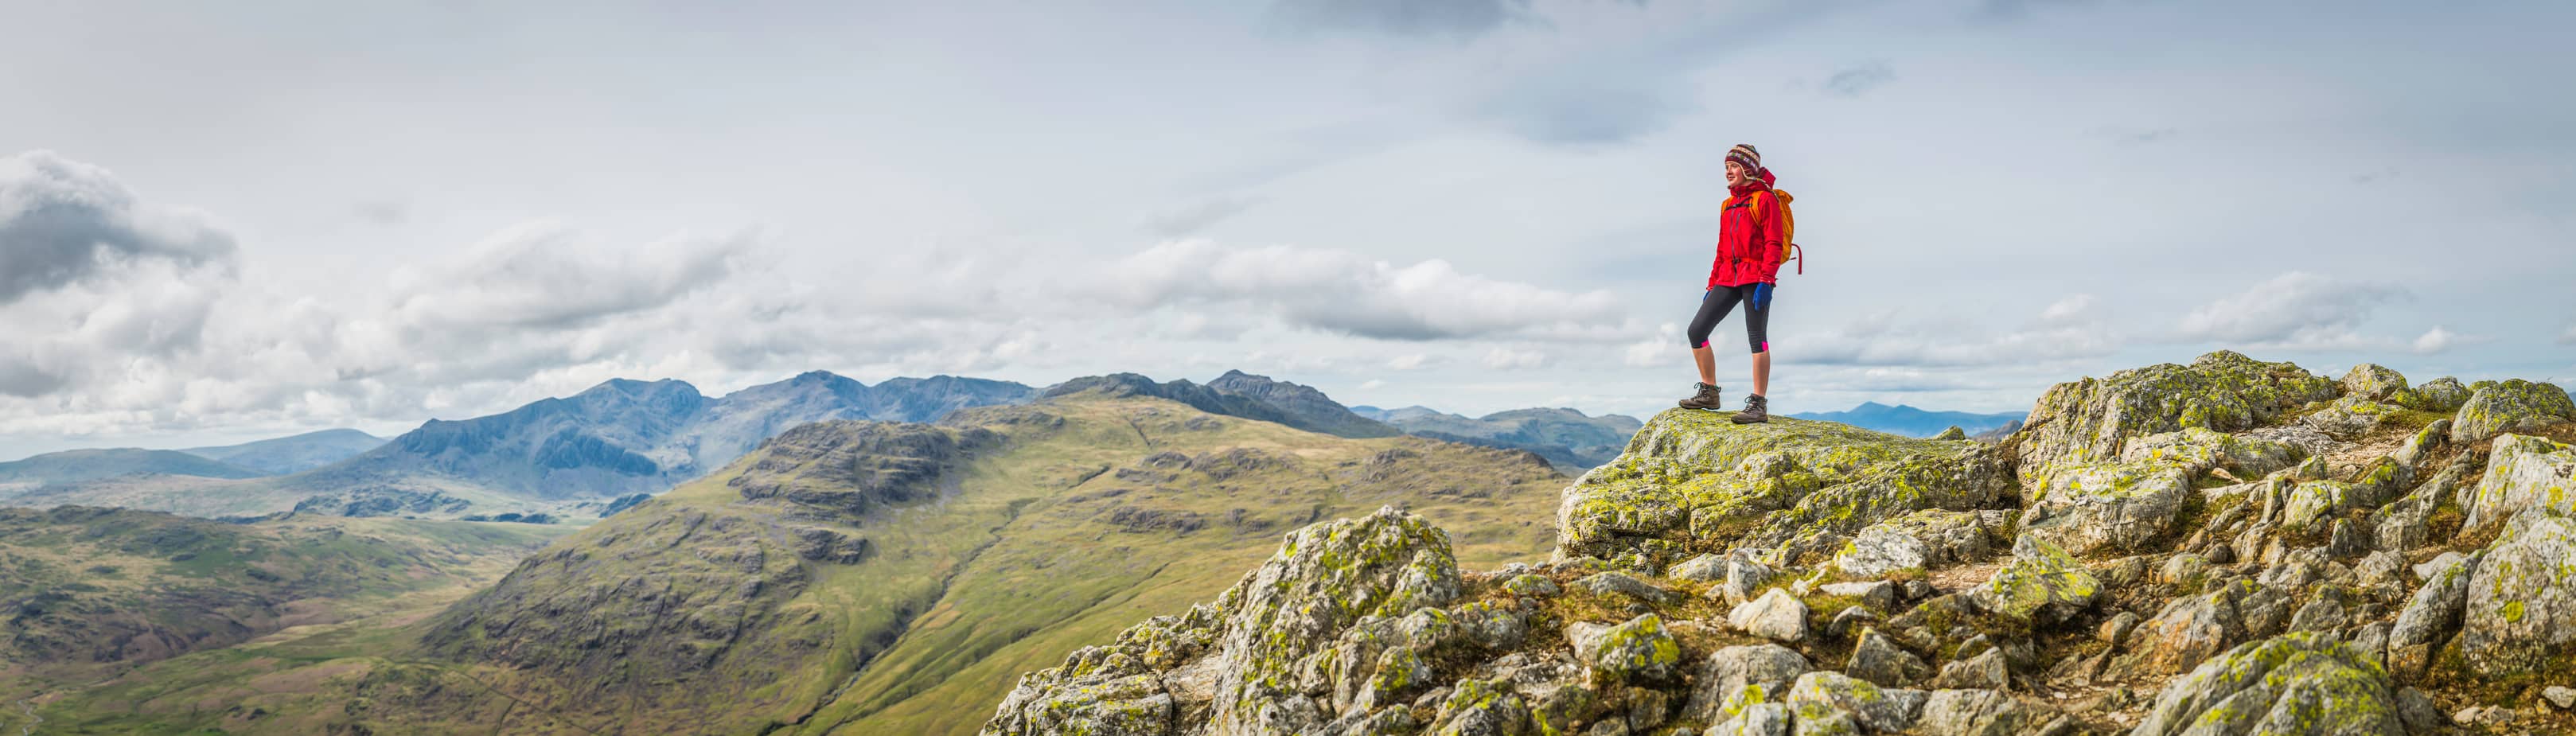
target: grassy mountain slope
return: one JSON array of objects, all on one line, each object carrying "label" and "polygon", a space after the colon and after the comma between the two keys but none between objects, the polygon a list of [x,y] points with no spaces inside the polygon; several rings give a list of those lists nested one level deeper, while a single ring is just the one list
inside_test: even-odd
[{"label": "grassy mountain slope", "polygon": [[353,429],[329,429],[289,436],[226,446],[190,448],[182,452],[273,475],[289,474],[320,467],[364,453],[383,445],[387,440]]},{"label": "grassy mountain slope", "polygon": [[7,620],[0,655],[0,703],[119,677],[133,669],[203,650],[218,650],[291,628],[321,626],[452,597],[497,578],[510,562],[567,531],[535,526],[301,516],[252,524],[228,524],[152,512],[69,506],[43,511],[0,508],[0,620]]},{"label": "grassy mountain slope", "polygon": [[1614,414],[1593,417],[1569,408],[1538,408],[1511,410],[1470,418],[1417,406],[1393,410],[1365,407],[1353,410],[1417,436],[1534,452],[1570,473],[1597,466],[1622,452],[1628,439],[1643,425],[1636,418]]},{"label": "grassy mountain slope", "polygon": [[16,461],[0,463],[0,497],[5,497],[8,488],[27,490],[40,486],[65,484],[138,474],[178,475],[220,479],[252,478],[268,474],[262,471],[233,465],[179,451],[120,448],[72,450],[43,454]]},{"label": "grassy mountain slope", "polygon": [[[55,701],[38,712],[66,728],[175,733],[212,726],[234,733],[294,733],[363,727],[377,733],[832,733],[969,733],[1029,664],[1050,661],[1142,614],[1172,613],[1227,586],[1240,563],[1267,555],[1281,533],[1314,520],[1403,502],[1459,533],[1462,556],[1488,564],[1534,559],[1551,544],[1559,475],[1530,455],[1409,438],[1347,439],[1201,411],[1165,399],[1080,390],[1031,405],[966,409],[939,426],[838,422],[798,427],[721,471],[602,521],[525,561],[502,582],[418,623],[387,624],[304,646],[296,657],[236,658],[191,655],[159,664],[166,687],[101,690]],[[200,708],[213,699],[270,714],[256,720]],[[244,693],[227,682],[288,683]]]},{"label": "grassy mountain slope", "polygon": [[[789,426],[834,419],[929,420],[964,406],[1021,403],[1033,398],[1036,389],[1017,383],[941,376],[924,379],[891,379],[872,387],[828,372],[815,371],[710,399],[686,382],[610,380],[573,396],[543,399],[500,414],[455,421],[436,420],[344,460],[289,475],[251,480],[211,480],[196,477],[91,475],[87,480],[40,489],[21,487],[10,503],[35,506],[70,504],[114,506],[209,516],[251,516],[292,509],[326,513],[444,518],[507,512],[546,513],[557,517],[594,515],[604,500],[634,493],[657,493],[723,466]],[[214,475],[227,479],[263,474]]]}]

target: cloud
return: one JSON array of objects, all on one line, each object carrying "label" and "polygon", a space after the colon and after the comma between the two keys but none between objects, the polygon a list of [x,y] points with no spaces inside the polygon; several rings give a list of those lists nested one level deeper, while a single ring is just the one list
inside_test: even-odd
[{"label": "cloud", "polygon": [[1196,234],[1212,225],[1248,210],[1262,203],[1262,199],[1251,197],[1219,197],[1199,202],[1182,208],[1153,216],[1144,223],[1144,230],[1150,234],[1165,239],[1178,238]]},{"label": "cloud", "polygon": [[187,210],[142,205],[108,170],[38,149],[0,159],[0,305],[23,298],[32,292],[62,287],[139,260],[164,260],[190,266],[213,265],[228,267],[234,247],[233,238]]},{"label": "cloud", "polygon": [[2571,324],[2557,339],[2558,344],[2576,345],[2576,324]]},{"label": "cloud", "polygon": [[1388,360],[1386,364],[1389,369],[1406,371],[1422,369],[1438,361],[1432,356],[1422,353],[1412,353],[1397,356]]},{"label": "cloud", "polygon": [[1849,322],[1840,329],[1810,338],[1773,336],[1771,340],[1783,361],[1813,365],[1885,366],[1990,366],[2021,365],[2107,356],[2121,348],[2122,338],[2091,294],[2075,294],[2048,304],[2034,320],[2001,335],[1991,334],[1976,325],[1946,320],[1909,321],[1900,310],[1880,311]]},{"label": "cloud", "polygon": [[1519,350],[1503,347],[1496,347],[1489,350],[1480,361],[1483,366],[1490,369],[1507,370],[1532,369],[1542,367],[1548,362],[1548,355],[1543,352],[1534,350]]},{"label": "cloud", "polygon": [[1114,262],[1092,279],[1091,296],[1134,310],[1149,310],[1178,304],[1231,305],[1270,312],[1292,326],[1367,338],[1414,341],[1504,336],[1603,336],[1613,334],[1623,319],[1616,299],[1606,291],[1574,293],[1460,272],[1443,260],[1429,260],[1401,266],[1347,251],[1288,247],[1232,248],[1201,239],[1162,243]]},{"label": "cloud", "polygon": [[2447,351],[2451,348],[2482,344],[2494,341],[2492,337],[2479,335],[2469,335],[2453,332],[2442,326],[2436,325],[2412,341],[2410,349],[2417,354],[2434,354]]},{"label": "cloud", "polygon": [[726,279],[733,273],[732,260],[748,245],[748,235],[723,238],[674,237],[630,252],[607,253],[582,240],[579,234],[552,222],[517,225],[484,240],[458,259],[438,267],[397,275],[401,285],[392,311],[404,324],[431,329],[515,328],[561,329],[589,325],[611,316],[661,307],[684,295]]},{"label": "cloud", "polygon": [[2375,307],[2411,295],[2402,287],[2392,284],[2351,280],[2294,270],[2261,282],[2241,293],[2216,299],[2187,313],[2174,330],[2175,337],[2188,341],[2205,341],[2270,349],[2297,350],[2346,349],[2373,347],[2385,343],[2362,337],[2355,330]]},{"label": "cloud", "polygon": [[1837,71],[1828,77],[1822,86],[1828,93],[1845,97],[1854,97],[1868,90],[1885,84],[1894,80],[1895,76],[1890,65],[1882,60],[1875,60],[1856,66]]},{"label": "cloud", "polygon": [[1292,26],[1325,31],[1365,31],[1410,36],[1444,36],[1464,38],[1482,35],[1525,15],[1528,0],[1279,0],[1270,9],[1274,17]]}]

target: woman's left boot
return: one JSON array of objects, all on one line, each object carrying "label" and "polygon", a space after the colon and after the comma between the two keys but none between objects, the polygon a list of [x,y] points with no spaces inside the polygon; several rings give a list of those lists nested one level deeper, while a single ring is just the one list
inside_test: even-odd
[{"label": "woman's left boot", "polygon": [[1732,417],[1731,421],[1737,424],[1766,423],[1768,418],[1767,409],[1767,400],[1764,396],[1757,394],[1749,394],[1746,398],[1745,408]]}]

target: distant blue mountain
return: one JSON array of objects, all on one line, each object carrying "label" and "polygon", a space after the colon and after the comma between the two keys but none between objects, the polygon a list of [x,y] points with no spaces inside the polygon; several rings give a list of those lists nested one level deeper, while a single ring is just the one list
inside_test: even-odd
[{"label": "distant blue mountain", "polygon": [[386,440],[358,430],[345,428],[325,430],[228,446],[191,448],[181,452],[275,475],[282,475],[320,467],[369,451],[385,444]]},{"label": "distant blue mountain", "polygon": [[2010,412],[1986,414],[1952,411],[1931,411],[1904,405],[1891,406],[1872,402],[1865,402],[1849,410],[1843,411],[1787,414],[1791,418],[1833,421],[1878,431],[1917,437],[1930,437],[1954,425],[1973,435],[2026,419],[2027,412]]},{"label": "distant blue mountain", "polygon": [[1352,413],[1394,426],[1408,434],[1447,441],[1532,451],[1570,475],[1599,465],[1619,455],[1643,423],[1633,417],[1611,414],[1594,417],[1569,408],[1535,408],[1504,411],[1472,418],[1418,406],[1388,410],[1370,406],[1351,407]]}]

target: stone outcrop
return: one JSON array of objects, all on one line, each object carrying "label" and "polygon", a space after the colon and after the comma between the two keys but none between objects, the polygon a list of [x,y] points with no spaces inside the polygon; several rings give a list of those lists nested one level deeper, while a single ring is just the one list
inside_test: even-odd
[{"label": "stone outcrop", "polygon": [[[2434,734],[2459,726],[2517,733],[2576,658],[2576,487],[2575,413],[2524,382],[2408,381],[2394,370],[2366,363],[2334,379],[2224,351],[2052,387],[2020,431],[1994,443],[1909,439],[1818,421],[1733,426],[1717,413],[1675,410],[1650,418],[1621,455],[1572,483],[1559,506],[1558,548],[1548,561],[1487,574],[1452,570],[1420,520],[1391,512],[1298,532],[1272,561],[1218,601],[1146,625],[1024,680],[985,733],[1646,735],[1789,734]],[[1392,540],[1362,553],[1340,538]]]}]

